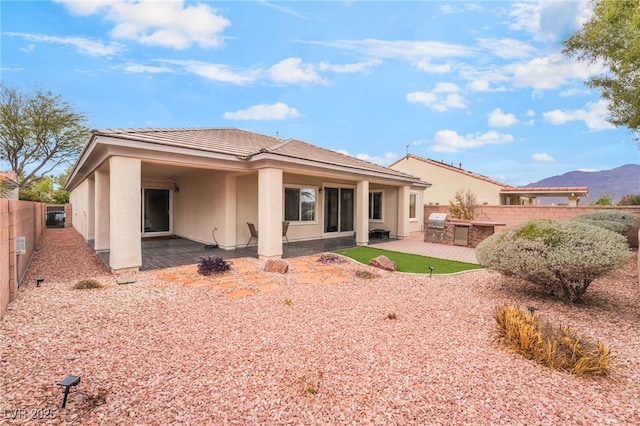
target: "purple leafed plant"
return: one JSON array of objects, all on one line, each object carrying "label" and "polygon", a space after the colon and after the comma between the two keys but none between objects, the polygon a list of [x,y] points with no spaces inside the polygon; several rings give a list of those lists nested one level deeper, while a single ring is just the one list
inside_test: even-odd
[{"label": "purple leafed plant", "polygon": [[198,265],[198,273],[207,276],[211,275],[213,273],[221,273],[229,270],[231,266],[231,262],[225,261],[222,257],[218,256],[208,257],[202,257]]}]

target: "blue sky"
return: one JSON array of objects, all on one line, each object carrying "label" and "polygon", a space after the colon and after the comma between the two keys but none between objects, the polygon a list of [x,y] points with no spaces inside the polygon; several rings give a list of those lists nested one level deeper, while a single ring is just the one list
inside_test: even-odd
[{"label": "blue sky", "polygon": [[597,92],[586,88],[584,80],[603,71],[601,65],[578,63],[562,55],[562,42],[590,16],[588,1],[475,2],[395,1],[203,1],[5,1],[1,1],[1,82],[26,91],[40,87],[60,95],[88,117],[89,128],[166,127],[234,127],[284,138],[294,138],[388,166],[407,152],[456,165],[511,185],[522,185],[574,170],[604,170],[640,161],[638,145],[626,128],[615,129],[606,122],[606,105]]}]

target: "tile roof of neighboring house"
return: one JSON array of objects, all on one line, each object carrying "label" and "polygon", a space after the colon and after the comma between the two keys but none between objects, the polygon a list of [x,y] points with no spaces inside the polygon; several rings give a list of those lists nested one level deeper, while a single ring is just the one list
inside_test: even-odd
[{"label": "tile roof of neighboring house", "polygon": [[441,162],[430,159],[425,158],[411,154],[407,154],[406,156],[390,165],[390,167],[404,160],[408,157],[425,163],[443,168],[447,170],[488,182],[502,187],[509,187],[509,186],[501,182],[496,181],[486,176],[466,170],[462,169],[462,166],[457,167]]},{"label": "tile roof of neighboring house", "polygon": [[501,188],[501,192],[534,193],[539,193],[543,194],[548,193],[577,193],[581,195],[583,194],[586,195],[588,191],[588,187],[584,186],[580,186],[578,187],[505,187]]},{"label": "tile roof of neighboring house", "polygon": [[138,129],[114,129],[92,130],[94,137],[100,136],[140,142],[162,146],[194,149],[200,151],[232,155],[244,160],[249,160],[254,156],[266,153],[292,159],[306,160],[327,165],[338,165],[367,172],[375,172],[404,179],[411,179],[418,183],[422,182],[417,177],[337,152],[294,139],[282,139],[234,128],[140,128]]}]

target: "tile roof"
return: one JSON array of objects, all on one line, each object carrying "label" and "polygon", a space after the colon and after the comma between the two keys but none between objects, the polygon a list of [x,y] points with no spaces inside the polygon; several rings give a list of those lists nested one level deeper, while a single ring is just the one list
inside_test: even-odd
[{"label": "tile roof", "polygon": [[501,182],[496,181],[486,176],[463,169],[462,168],[462,164],[458,167],[434,160],[417,156],[412,154],[408,154],[401,159],[390,165],[390,167],[395,164],[400,162],[408,157],[428,164],[443,168],[447,170],[488,182],[502,187],[509,187],[509,186]]},{"label": "tile roof", "polygon": [[320,163],[325,166],[344,166],[356,170],[380,173],[393,177],[404,179],[410,179],[417,183],[421,182],[417,177],[363,160],[301,141],[293,139],[282,139],[234,128],[134,128],[132,129],[114,129],[92,130],[94,137],[109,137],[169,147],[191,148],[199,151],[226,154],[249,160],[254,156],[265,153],[275,155],[294,160],[304,160]]}]

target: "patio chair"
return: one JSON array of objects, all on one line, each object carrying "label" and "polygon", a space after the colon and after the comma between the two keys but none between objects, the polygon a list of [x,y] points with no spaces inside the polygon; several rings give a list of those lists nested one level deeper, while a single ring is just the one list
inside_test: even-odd
[{"label": "patio chair", "polygon": [[256,229],[254,224],[250,222],[247,222],[247,225],[249,229],[250,233],[250,237],[246,245],[247,248],[252,239],[256,239],[257,242],[258,238],[258,232]]},{"label": "patio chair", "polygon": [[285,238],[287,243],[289,243],[288,236],[287,238],[287,233],[290,222],[286,221],[283,221],[282,226],[282,237]]}]

